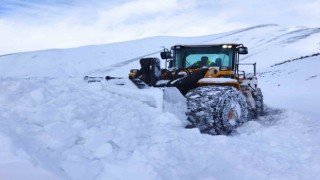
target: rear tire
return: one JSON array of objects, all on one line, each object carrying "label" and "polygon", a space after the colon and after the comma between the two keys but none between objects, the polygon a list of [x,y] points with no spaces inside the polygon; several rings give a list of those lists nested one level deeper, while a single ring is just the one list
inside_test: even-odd
[{"label": "rear tire", "polygon": [[192,90],[186,94],[188,109],[187,116],[188,114],[188,120],[191,124],[191,126],[199,128],[201,133],[209,134],[213,135],[224,134],[226,135],[231,133],[234,129],[243,123],[247,121],[248,111],[247,103],[245,98],[242,93],[233,87],[225,86],[201,86],[197,88]]}]

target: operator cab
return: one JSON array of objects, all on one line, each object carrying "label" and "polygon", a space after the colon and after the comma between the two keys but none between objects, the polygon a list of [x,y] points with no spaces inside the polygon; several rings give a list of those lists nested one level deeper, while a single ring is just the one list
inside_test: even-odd
[{"label": "operator cab", "polygon": [[169,68],[180,69],[188,69],[199,68],[208,67],[206,68],[214,67],[219,70],[229,70],[236,71],[236,66],[239,62],[239,54],[248,54],[248,49],[241,44],[218,44],[216,45],[176,45],[171,48],[171,51],[168,50],[161,53],[162,59],[169,59]]}]

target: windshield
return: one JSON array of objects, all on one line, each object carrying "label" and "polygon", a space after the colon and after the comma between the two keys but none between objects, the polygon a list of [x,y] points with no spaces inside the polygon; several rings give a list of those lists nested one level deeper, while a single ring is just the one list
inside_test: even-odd
[{"label": "windshield", "polygon": [[179,68],[192,68],[205,67],[203,66],[210,67],[218,67],[225,66],[233,68],[232,59],[233,61],[234,50],[229,48],[230,49],[219,47],[184,47],[175,51],[175,67]]}]

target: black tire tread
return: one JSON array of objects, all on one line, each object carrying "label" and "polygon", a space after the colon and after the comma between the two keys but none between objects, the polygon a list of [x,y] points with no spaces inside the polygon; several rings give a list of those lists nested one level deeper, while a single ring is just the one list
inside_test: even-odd
[{"label": "black tire tread", "polygon": [[[242,94],[242,93],[233,87],[227,86],[201,86],[192,90],[186,94],[188,109],[187,116],[188,114],[188,121],[194,126],[200,129],[200,132],[203,133],[215,135],[220,134],[230,134],[234,129],[247,120],[248,109],[245,97]],[[232,101],[236,101],[241,107],[241,117],[237,120],[235,125],[231,125],[226,118],[226,113]]]}]

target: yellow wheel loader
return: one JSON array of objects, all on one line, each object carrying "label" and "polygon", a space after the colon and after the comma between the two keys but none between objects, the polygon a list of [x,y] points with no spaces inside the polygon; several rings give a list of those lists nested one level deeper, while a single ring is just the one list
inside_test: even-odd
[{"label": "yellow wheel loader", "polygon": [[[165,49],[160,54],[162,59],[166,60],[165,68],[161,70],[159,58],[144,58],[140,59],[141,69],[134,69],[130,70],[129,77],[140,89],[148,86],[161,87],[176,87],[187,100],[187,113],[189,124],[187,128],[198,127],[202,133],[215,135],[218,134],[229,134],[237,127],[251,118],[256,118],[263,114],[263,96],[261,90],[258,86],[256,74],[256,64],[239,64],[239,55],[248,54],[248,49],[241,44],[214,44],[210,45],[176,45],[170,49]],[[253,65],[253,72],[250,76],[244,72],[239,70],[239,65]]]}]

